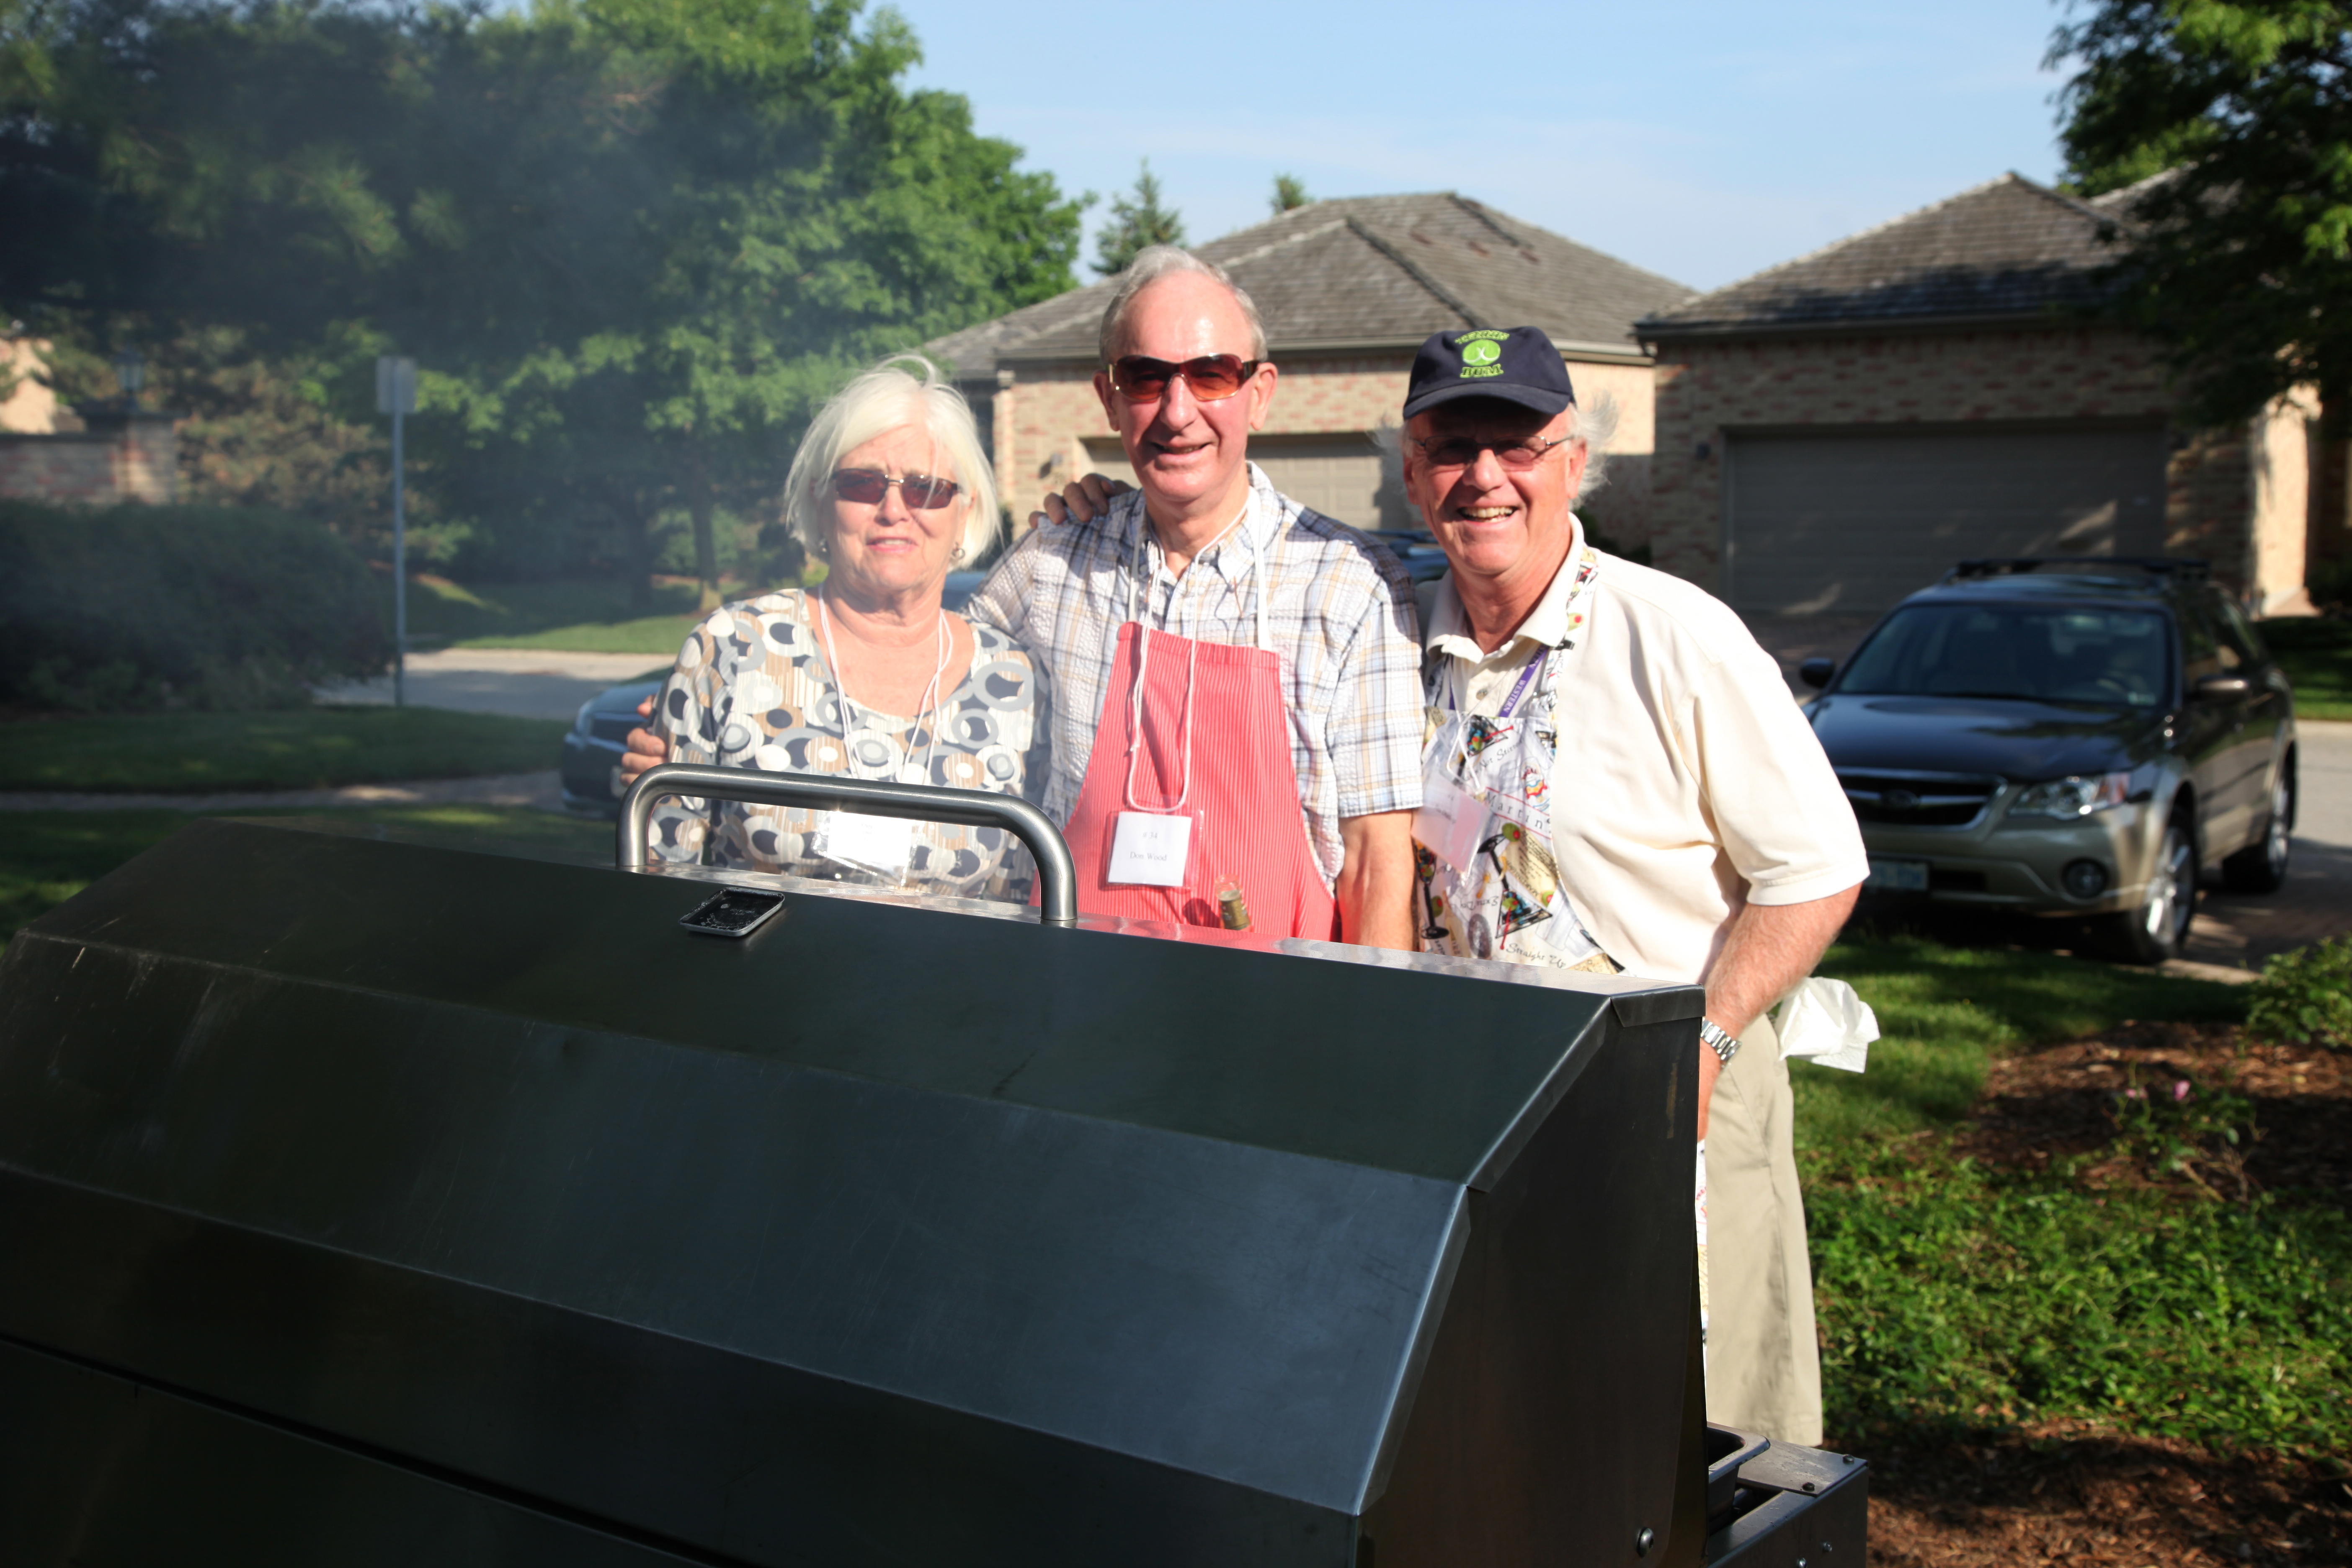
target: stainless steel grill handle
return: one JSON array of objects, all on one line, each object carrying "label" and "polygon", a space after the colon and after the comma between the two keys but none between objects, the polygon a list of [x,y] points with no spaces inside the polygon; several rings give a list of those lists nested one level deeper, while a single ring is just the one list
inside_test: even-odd
[{"label": "stainless steel grill handle", "polygon": [[1075,868],[1066,840],[1046,816],[1024,800],[984,792],[929,787],[825,775],[773,773],[670,763],[656,766],[640,776],[623,798],[617,828],[616,866],[625,870],[643,870],[647,863],[647,835],[653,806],[662,797],[683,795],[819,809],[853,811],[871,816],[1002,828],[1018,837],[1029,847],[1039,871],[1042,919],[1047,925],[1072,926],[1076,922]]}]

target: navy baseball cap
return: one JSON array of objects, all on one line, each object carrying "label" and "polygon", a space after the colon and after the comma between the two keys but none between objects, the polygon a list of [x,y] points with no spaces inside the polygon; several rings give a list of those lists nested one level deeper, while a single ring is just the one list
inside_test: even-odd
[{"label": "navy baseball cap", "polygon": [[1433,334],[1419,350],[1412,372],[1402,413],[1408,419],[1441,403],[1462,397],[1488,397],[1521,405],[1549,416],[1558,414],[1576,402],[1572,385],[1559,353],[1540,328],[1523,327],[1510,330],[1479,329]]}]

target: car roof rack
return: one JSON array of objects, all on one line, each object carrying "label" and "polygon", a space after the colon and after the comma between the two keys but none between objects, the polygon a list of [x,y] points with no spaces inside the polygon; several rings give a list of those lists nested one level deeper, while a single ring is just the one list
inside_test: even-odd
[{"label": "car roof rack", "polygon": [[2163,557],[2084,556],[2053,557],[1970,558],[1958,563],[1940,580],[1946,584],[1984,577],[2055,571],[2072,574],[2101,574],[2112,569],[2136,570],[2158,576],[2210,576],[2210,563],[2204,559]]}]

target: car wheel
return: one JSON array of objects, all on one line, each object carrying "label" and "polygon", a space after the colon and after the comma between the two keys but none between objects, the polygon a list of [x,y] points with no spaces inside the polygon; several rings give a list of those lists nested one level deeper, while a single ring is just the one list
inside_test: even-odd
[{"label": "car wheel", "polygon": [[2198,869],[2192,841],[2182,824],[2175,820],[2166,829],[2152,874],[2137,908],[2106,917],[2106,938],[2118,957],[2128,963],[2155,965],[2177,956],[2187,936],[2194,912]]},{"label": "car wheel", "polygon": [[2278,890],[2286,879],[2291,852],[2291,826],[2294,815],[2294,782],[2284,769],[2273,790],[2270,812],[2259,839],[2223,860],[2222,868],[2226,885],[2233,890],[2263,895]]}]

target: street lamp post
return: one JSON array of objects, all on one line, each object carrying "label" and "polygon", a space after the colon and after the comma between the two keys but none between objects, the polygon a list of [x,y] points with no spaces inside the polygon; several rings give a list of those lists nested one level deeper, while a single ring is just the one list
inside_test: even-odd
[{"label": "street lamp post", "polygon": [[135,414],[139,408],[139,395],[143,387],[145,370],[144,357],[134,348],[125,346],[113,356],[112,363],[124,399],[126,408]]},{"label": "street lamp post", "polygon": [[404,534],[404,419],[415,409],[416,365],[413,359],[381,355],[377,366],[377,410],[392,416],[392,465],[395,641],[394,706],[404,706],[404,668],[406,641]]}]

